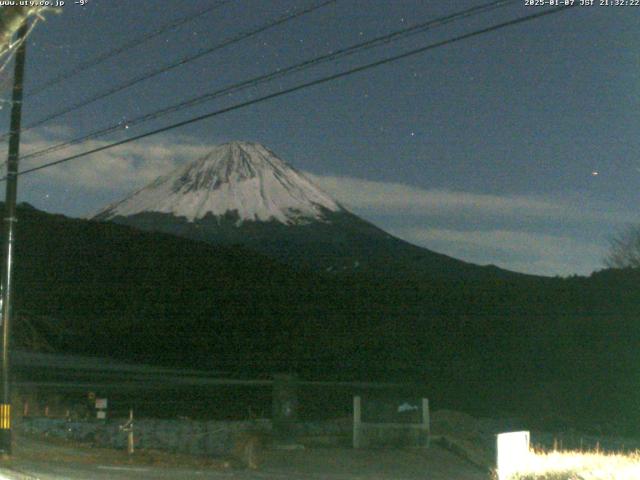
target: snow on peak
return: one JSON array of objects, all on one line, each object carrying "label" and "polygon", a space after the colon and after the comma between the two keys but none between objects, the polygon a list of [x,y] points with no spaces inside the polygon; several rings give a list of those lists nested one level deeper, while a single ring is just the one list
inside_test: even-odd
[{"label": "snow on peak", "polygon": [[327,194],[322,191],[303,175],[288,165],[261,144],[236,141],[217,146],[205,156],[162,177],[120,201],[108,206],[95,216],[108,219],[118,216],[130,216],[145,212],[167,213],[184,218],[191,222],[202,218],[209,213],[215,216],[222,216],[229,212],[236,212],[240,221],[266,221],[273,220],[286,224],[305,223],[311,220],[323,220],[323,210],[338,211],[342,208]]}]

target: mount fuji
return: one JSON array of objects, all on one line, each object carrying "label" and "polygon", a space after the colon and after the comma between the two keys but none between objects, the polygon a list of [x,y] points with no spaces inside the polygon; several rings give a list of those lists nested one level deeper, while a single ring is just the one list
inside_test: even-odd
[{"label": "mount fuji", "polygon": [[236,141],[217,146],[203,157],[166,175],[160,177],[147,186],[104,208],[91,218],[97,221],[110,221],[144,230],[168,233],[213,244],[232,245],[238,244],[276,258],[290,265],[332,272],[364,271],[404,275],[419,272],[433,276],[486,275],[517,275],[491,266],[481,267],[415,246],[393,236],[348,211],[303,175],[260,144]]}]

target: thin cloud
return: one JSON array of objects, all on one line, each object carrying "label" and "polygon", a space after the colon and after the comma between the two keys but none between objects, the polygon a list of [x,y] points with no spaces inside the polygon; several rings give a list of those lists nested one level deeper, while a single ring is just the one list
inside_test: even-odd
[{"label": "thin cloud", "polygon": [[597,202],[588,202],[574,194],[551,197],[524,195],[496,195],[437,189],[425,189],[399,183],[373,181],[347,177],[306,174],[314,181],[349,209],[370,219],[398,237],[420,246],[478,264],[494,264],[515,271],[545,275],[589,274],[602,267],[602,260],[608,245],[593,236],[594,232],[615,231],[619,226],[639,221],[636,212],[620,210],[618,206]]},{"label": "thin cloud", "polygon": [[634,212],[621,212],[613,206],[598,204],[585,205],[584,200],[567,195],[563,198],[544,198],[527,195],[497,195],[438,189],[425,189],[400,183],[373,181],[347,177],[317,175],[306,173],[310,178],[344,205],[357,211],[369,211],[381,214],[399,214],[421,216],[448,215],[456,214],[527,218],[538,218],[546,220],[601,221],[620,223],[636,222],[639,218]]},{"label": "thin cloud", "polygon": [[[368,215],[409,215],[413,216],[458,215],[491,217],[572,221],[602,221],[610,223],[637,223],[637,215],[632,212],[625,212],[611,206],[599,204],[586,206],[582,200],[567,196],[563,198],[545,198],[523,195],[497,195],[438,189],[425,189],[400,183],[367,180],[350,177],[313,174],[306,172],[307,176],[349,209]],[[109,190],[125,193],[145,185],[185,163],[201,157],[210,151],[215,145],[196,143],[188,138],[167,137],[160,139],[133,142],[116,148],[105,150],[84,158],[43,170],[34,175],[36,182],[41,183],[73,186],[87,190]],[[24,141],[23,152],[38,151],[59,142],[60,130],[49,129],[43,134],[27,134]],[[79,153],[106,145],[108,141],[92,140],[79,145],[73,145],[56,158]],[[22,161],[22,169],[39,165],[53,159],[49,156]]]},{"label": "thin cloud", "polygon": [[[63,185],[90,190],[112,190],[125,192],[150,182],[159,176],[167,173],[186,162],[205,155],[213,146],[192,143],[187,139],[165,139],[134,142],[118,147],[106,150],[63,164],[44,169],[33,175],[33,181],[38,183]],[[27,156],[30,152],[41,150],[59,142],[53,138],[50,131],[47,136],[30,134],[26,137],[23,150]],[[53,159],[69,156],[106,145],[110,142],[94,140],[70,147]],[[27,158],[22,162],[21,169],[31,168],[52,161],[51,157],[45,156],[31,159]]]},{"label": "thin cloud", "polygon": [[416,244],[439,251],[444,251],[448,254],[461,259],[481,264],[492,263],[511,270],[546,275],[566,275],[578,273],[587,274],[598,268],[605,252],[601,245],[582,239],[568,236],[543,234],[509,230],[460,230],[416,227],[408,228],[392,229],[392,233]]}]

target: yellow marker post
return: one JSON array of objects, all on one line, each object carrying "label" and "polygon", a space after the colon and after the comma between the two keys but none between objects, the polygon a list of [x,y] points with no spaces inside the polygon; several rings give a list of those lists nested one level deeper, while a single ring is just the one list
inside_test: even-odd
[{"label": "yellow marker post", "polygon": [[11,430],[11,404],[0,404],[0,430]]}]

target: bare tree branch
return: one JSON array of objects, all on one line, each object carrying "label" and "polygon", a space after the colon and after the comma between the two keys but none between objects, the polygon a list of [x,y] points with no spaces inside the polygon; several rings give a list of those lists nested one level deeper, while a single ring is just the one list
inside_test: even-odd
[{"label": "bare tree branch", "polygon": [[604,260],[606,266],[612,268],[640,268],[640,226],[633,226],[628,228],[623,232],[610,240],[610,249],[608,254]]}]

